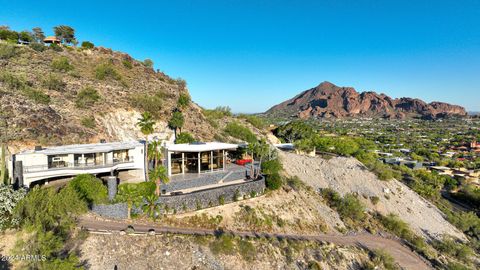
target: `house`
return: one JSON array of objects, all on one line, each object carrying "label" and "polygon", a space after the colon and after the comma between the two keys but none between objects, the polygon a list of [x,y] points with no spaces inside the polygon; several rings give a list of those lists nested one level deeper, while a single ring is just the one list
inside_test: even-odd
[{"label": "house", "polygon": [[164,195],[172,195],[189,193],[209,189],[218,188],[231,185],[240,184],[253,180],[251,176],[252,170],[258,171],[257,165],[246,164],[242,166],[230,161],[236,157],[241,158],[240,145],[217,142],[194,142],[196,143],[174,144],[169,144],[165,145],[165,164],[169,178],[169,182],[162,185],[161,192]]},{"label": "house", "polygon": [[45,42],[43,43],[50,44],[60,44],[61,42],[61,40],[55,36],[50,36],[46,37],[43,41]]},{"label": "house", "polygon": [[92,174],[98,176],[118,175],[121,180],[145,181],[144,172],[144,144],[136,141],[131,142],[121,142],[86,144],[71,145],[43,148],[38,145],[35,149],[25,151],[12,155],[9,165],[10,176],[17,188],[21,186],[30,187],[37,184],[47,183],[50,181],[69,178],[79,174]]},{"label": "house", "polygon": [[453,169],[452,169],[448,167],[442,166],[431,166],[430,169],[431,171],[435,171],[439,173],[441,175],[446,175],[453,176]]}]

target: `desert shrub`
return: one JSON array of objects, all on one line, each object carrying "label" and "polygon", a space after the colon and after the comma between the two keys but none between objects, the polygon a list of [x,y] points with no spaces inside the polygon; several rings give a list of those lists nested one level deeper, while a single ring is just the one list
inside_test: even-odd
[{"label": "desert shrub", "polygon": [[11,186],[5,185],[0,184],[0,232],[8,228],[18,225],[19,220],[14,218],[14,210],[19,201],[25,197],[26,193],[25,189],[14,190]]},{"label": "desert shrub", "polygon": [[29,47],[38,52],[42,52],[45,51],[46,48],[45,45],[44,45],[40,43],[34,42],[29,44]]},{"label": "desert shrub", "polygon": [[25,79],[25,78],[18,76],[8,72],[1,72],[0,75],[0,82],[4,83],[9,89],[14,90],[21,90],[25,89],[28,85]]},{"label": "desert shrub", "polygon": [[393,270],[400,269],[400,268],[396,263],[393,257],[385,251],[383,250],[375,250],[370,253],[371,260],[372,262],[377,265],[383,265],[384,269],[389,270]]},{"label": "desert shrub", "polygon": [[76,99],[75,103],[78,108],[85,108],[94,105],[99,99],[100,101],[100,96],[97,90],[89,86],[87,86],[78,93]]},{"label": "desert shrub", "polygon": [[49,74],[43,81],[43,86],[50,90],[53,90],[61,92],[65,90],[66,84],[60,77],[54,74]]},{"label": "desert shrub", "polygon": [[474,254],[473,250],[468,246],[460,242],[458,242],[449,237],[444,237],[443,241],[438,240],[433,242],[432,244],[434,248],[443,254],[447,254],[448,255],[456,258],[462,261],[468,261],[470,257]]},{"label": "desert shrub", "polygon": [[348,218],[354,221],[358,221],[362,220],[365,216],[365,208],[364,206],[356,196],[352,194],[346,194],[343,198],[340,204],[337,205],[337,210],[341,217],[346,218]]},{"label": "desert shrub", "polygon": [[49,104],[50,102],[50,96],[41,91],[30,87],[26,87],[22,92],[28,98],[36,102],[36,103],[45,104]]},{"label": "desert shrub", "polygon": [[7,59],[11,58],[16,55],[15,46],[10,44],[8,44],[0,43],[0,59]]},{"label": "desert shrub", "polygon": [[265,122],[260,118],[258,116],[252,115],[241,114],[237,116],[246,120],[246,121],[255,127],[259,129],[264,129],[266,126]]},{"label": "desert shrub", "polygon": [[175,143],[190,143],[195,142],[195,138],[190,133],[186,132],[182,132],[178,134],[176,138]]},{"label": "desert shrub", "polygon": [[313,127],[309,124],[304,121],[292,121],[285,125],[278,127],[274,132],[275,135],[284,141],[289,142],[294,142],[303,139],[307,138],[311,138],[315,133]]},{"label": "desert shrub", "polygon": [[131,61],[126,59],[125,59],[121,61],[123,62],[122,63],[125,68],[132,69],[133,67],[133,65]]},{"label": "desert shrub", "polygon": [[116,80],[121,80],[121,76],[118,72],[113,66],[112,64],[108,63],[102,63],[95,68],[95,78],[101,80],[105,80],[103,79],[110,78]]},{"label": "desert shrub", "polygon": [[175,78],[175,82],[180,88],[181,89],[185,89],[187,85],[187,84],[186,80],[185,80],[181,78],[177,78],[176,80]]},{"label": "desert shrub", "polygon": [[213,242],[210,243],[209,247],[212,253],[216,255],[220,254],[224,254],[231,255],[235,253],[235,246],[234,237],[230,235],[225,234],[221,234],[220,236],[216,238]]},{"label": "desert shrub", "polygon": [[84,127],[92,129],[95,128],[96,125],[95,121],[95,117],[91,116],[86,116],[81,119],[81,123]]},{"label": "desert shrub", "polygon": [[103,203],[107,201],[108,195],[107,187],[103,184],[101,180],[94,177],[94,176],[87,174],[82,174],[77,176],[72,180],[68,183],[78,194],[80,198],[90,204],[96,204]]},{"label": "desert shrub", "polygon": [[446,267],[446,270],[474,270],[466,266],[459,263],[454,262],[450,262]]},{"label": "desert shrub", "polygon": [[143,62],[144,65],[149,68],[153,68],[154,63],[153,62],[151,59],[145,59]]},{"label": "desert shrub", "polygon": [[262,162],[261,166],[262,172],[262,173],[267,175],[281,172],[283,169],[283,168],[282,164],[278,158],[277,158]]},{"label": "desert shrub", "polygon": [[86,49],[93,49],[95,47],[93,43],[88,41],[83,41],[81,44],[81,48]]},{"label": "desert shrub", "polygon": [[370,200],[373,205],[377,205],[380,200],[381,199],[377,196],[372,196],[371,195]]},{"label": "desert shrub", "polygon": [[225,130],[224,130],[226,134],[235,138],[248,142],[253,142],[257,141],[257,139],[255,135],[251,130],[237,122],[231,122],[226,125]]},{"label": "desert shrub", "polygon": [[63,48],[59,45],[55,43],[51,43],[49,46],[49,48],[53,50],[54,51],[58,52],[62,52],[63,50]]},{"label": "desert shrub", "polygon": [[219,205],[224,205],[225,203],[225,197],[222,195],[220,195],[218,201],[219,199]]},{"label": "desert shrub", "polygon": [[210,110],[209,109],[205,109],[204,108],[203,113],[205,117],[217,120],[227,116],[231,116],[232,115],[230,107],[226,106],[219,106],[214,109]]},{"label": "desert shrub", "polygon": [[286,184],[296,191],[298,191],[304,188],[305,186],[305,185],[300,179],[298,176],[294,176],[292,177],[288,177],[286,180]]},{"label": "desert shrub", "polygon": [[1,29],[0,30],[0,40],[4,40],[8,42],[15,43],[17,43],[19,37],[19,33],[15,31],[8,29],[3,28]]},{"label": "desert shrub", "polygon": [[65,72],[69,71],[73,69],[73,67],[70,63],[67,57],[62,56],[53,60],[51,65],[54,70],[58,71]]},{"label": "desert shrub", "polygon": [[249,241],[248,241],[240,239],[237,242],[237,244],[238,250],[240,254],[245,261],[254,261],[256,257],[256,251],[257,253],[255,246]]},{"label": "desert shrub", "polygon": [[265,176],[265,183],[267,188],[271,190],[275,190],[279,189],[282,185],[283,182],[282,179],[281,175],[278,173],[274,173]]},{"label": "desert shrub", "polygon": [[54,188],[42,188],[36,187],[31,190],[24,199],[20,201],[15,209],[15,215],[20,221],[20,226],[32,226],[44,232],[53,231],[61,235],[68,233],[71,228],[75,225],[75,215],[86,212],[87,208],[87,203],[81,199],[79,195],[73,187],[67,186],[58,191]]},{"label": "desert shrub", "polygon": [[130,96],[129,101],[132,107],[139,109],[143,112],[148,112],[157,119],[162,116],[163,101],[166,99],[166,95],[163,91],[159,90],[155,94],[151,95],[146,94],[140,95],[134,95]]},{"label": "desert shrub", "polygon": [[190,96],[189,95],[185,93],[181,93],[178,99],[177,104],[178,107],[183,108],[187,107],[190,104],[191,100]]}]

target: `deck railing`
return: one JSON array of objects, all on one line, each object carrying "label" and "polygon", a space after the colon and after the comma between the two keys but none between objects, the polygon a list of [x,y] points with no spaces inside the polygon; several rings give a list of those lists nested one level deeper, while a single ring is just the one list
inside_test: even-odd
[{"label": "deck railing", "polygon": [[70,162],[54,163],[56,164],[51,163],[47,165],[43,165],[23,166],[23,172],[26,173],[39,172],[46,171],[63,170],[67,169],[86,170],[91,169],[111,167],[119,164],[130,163],[134,162],[133,156],[123,159],[118,159],[116,158],[112,161],[105,162],[105,163],[101,162],[95,163],[97,162],[85,163],[76,162],[72,163]]}]

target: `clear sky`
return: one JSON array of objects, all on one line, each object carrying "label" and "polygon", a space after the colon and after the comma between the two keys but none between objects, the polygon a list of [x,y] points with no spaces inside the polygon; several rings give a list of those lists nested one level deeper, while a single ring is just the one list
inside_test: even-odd
[{"label": "clear sky", "polygon": [[231,0],[119,1],[42,1],[32,0],[12,1],[0,0],[0,25],[8,25],[17,31],[39,26],[51,35],[53,25],[65,24],[75,27],[79,41],[89,40],[98,45],[129,53],[137,59],[151,58],[155,63],[155,67],[174,77],[184,77],[195,102],[209,109],[219,105],[228,105],[236,112],[261,112],[276,104],[324,81],[329,81],[340,86],[352,86],[361,91],[373,90],[397,97],[405,96],[422,98],[427,101],[443,101],[463,105],[469,110],[480,111],[480,0],[432,1],[338,1]]}]

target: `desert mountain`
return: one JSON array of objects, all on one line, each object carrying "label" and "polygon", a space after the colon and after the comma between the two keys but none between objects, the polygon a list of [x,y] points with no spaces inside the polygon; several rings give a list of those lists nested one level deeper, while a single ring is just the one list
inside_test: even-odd
[{"label": "desert mountain", "polygon": [[467,114],[463,107],[440,102],[435,102],[427,103],[419,99],[409,98],[401,98],[395,99],[383,94],[378,94],[374,92],[364,92],[360,93],[351,87],[340,87],[328,82],[324,82],[315,87],[305,91],[294,97],[270,108],[266,113],[275,116],[307,118],[341,118],[352,117],[395,118],[417,117],[427,119],[433,119],[454,116],[466,116]]},{"label": "desert mountain", "polygon": [[[182,79],[173,79],[162,72],[156,71],[149,65],[134,59],[127,54],[103,48],[84,49],[71,47],[60,47],[56,49],[41,46],[35,50],[29,46],[12,45],[0,42],[0,112],[6,120],[12,143],[30,147],[34,144],[50,145],[59,144],[98,142],[101,138],[110,141],[144,138],[136,124],[141,113],[147,111],[153,115],[157,124],[153,135],[163,139],[172,138],[173,131],[167,127],[167,123],[176,108],[180,95],[189,96],[185,83]],[[191,101],[187,106],[182,109],[185,121],[182,131],[190,132],[198,139],[212,139],[215,132],[202,113],[202,109]]]}]

